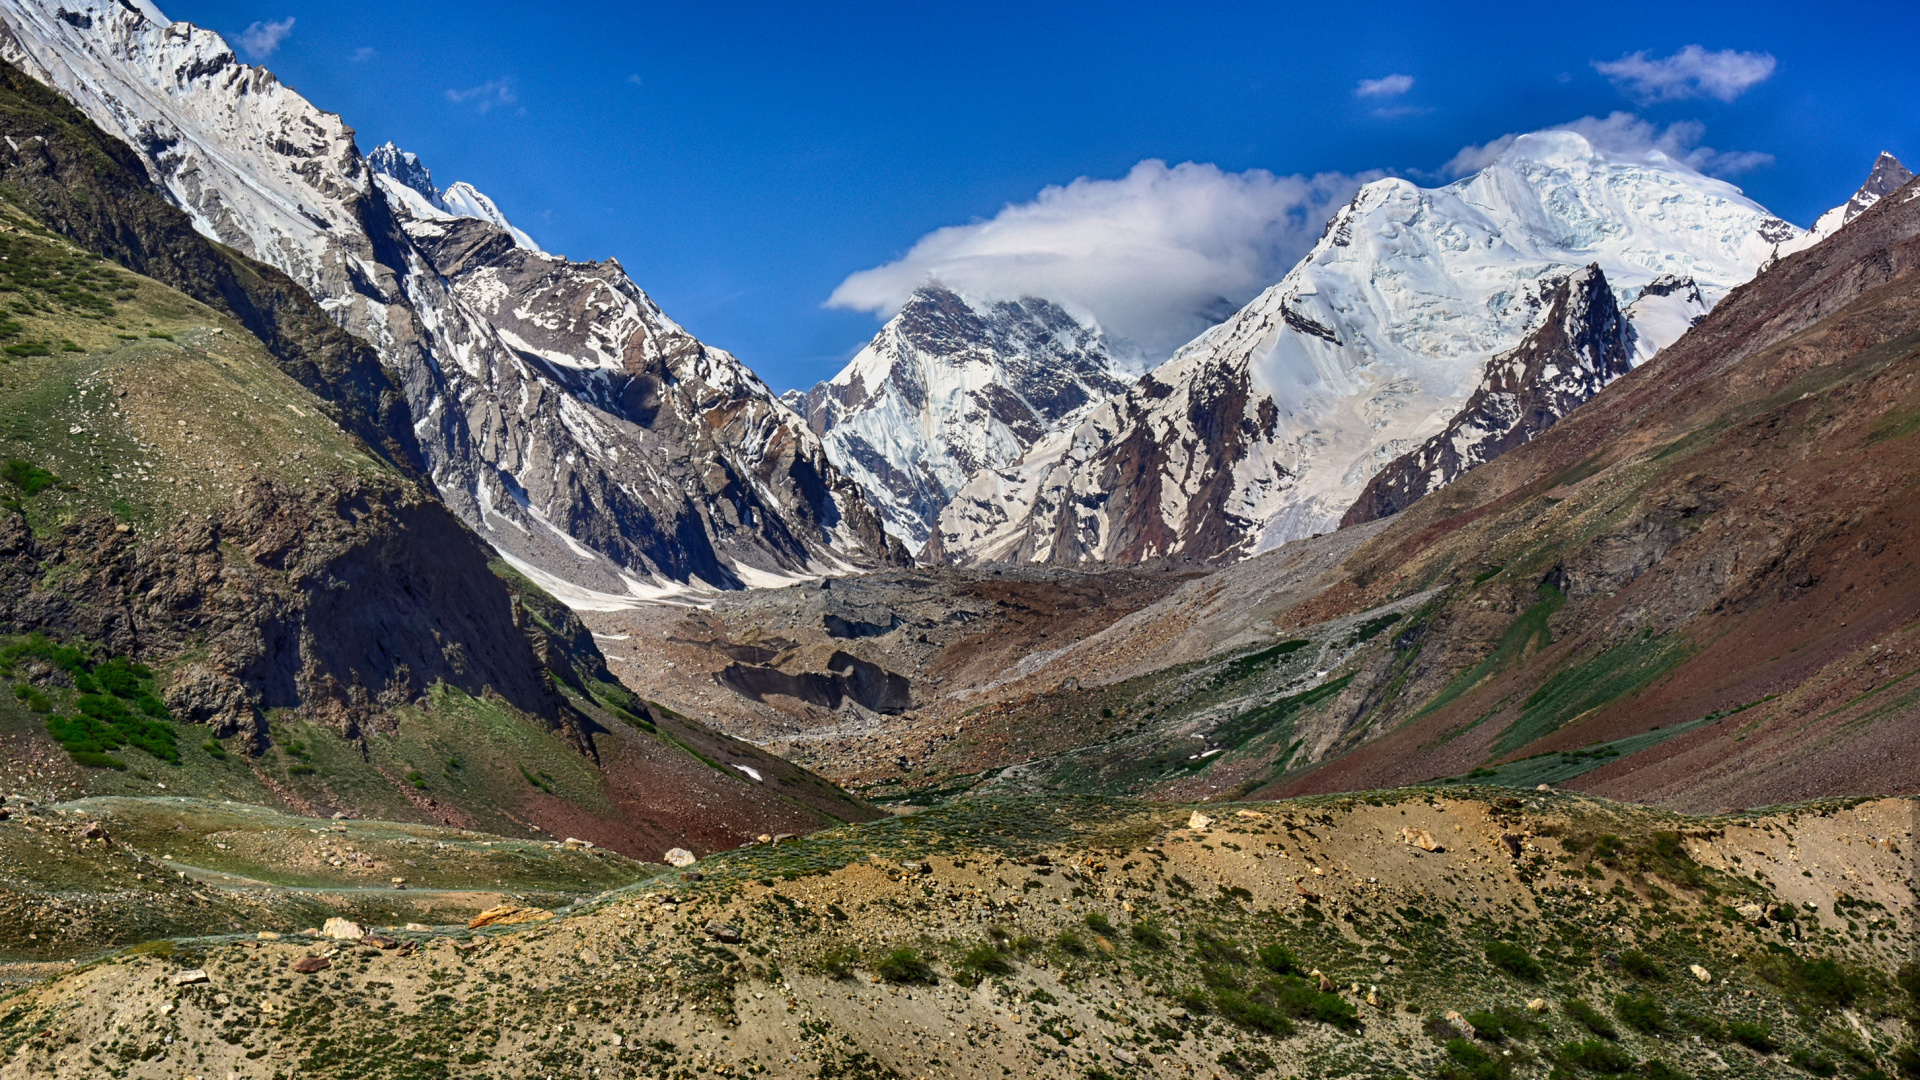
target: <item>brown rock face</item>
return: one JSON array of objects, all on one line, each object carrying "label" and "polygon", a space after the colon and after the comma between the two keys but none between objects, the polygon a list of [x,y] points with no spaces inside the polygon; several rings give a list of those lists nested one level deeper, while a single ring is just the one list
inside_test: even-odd
[{"label": "brown rock face", "polygon": [[[11,634],[33,631],[100,642],[110,650],[140,656],[168,656],[198,646],[200,657],[184,667],[165,694],[181,718],[208,725],[223,736],[245,731],[258,745],[266,738],[263,710],[294,707],[330,720],[348,738],[381,729],[385,710],[417,700],[435,681],[500,697],[522,711],[559,723],[566,711],[531,643],[516,623],[514,597],[487,565],[487,553],[445,508],[400,480],[340,480],[306,491],[257,482],[211,521],[182,520],[157,537],[124,535],[104,516],[75,522],[53,537],[35,537],[17,515],[0,515],[0,622]],[[59,577],[60,588],[46,587],[49,573]]]},{"label": "brown rock face", "polygon": [[1920,788],[1920,751],[1909,736],[1920,705],[1898,689],[1920,666],[1911,638],[1920,605],[1920,504],[1910,496],[1920,451],[1920,188],[1909,182],[1821,244],[1782,260],[1734,293],[1684,337],[1527,445],[1495,459],[1403,511],[1347,562],[1348,584],[1300,608],[1322,615],[1359,610],[1429,582],[1446,586],[1416,623],[1394,636],[1391,654],[1360,674],[1330,723],[1343,733],[1323,765],[1268,789],[1271,793],[1360,789],[1461,773],[1480,765],[1696,725],[1570,782],[1601,793],[1707,809],[1853,792]]}]

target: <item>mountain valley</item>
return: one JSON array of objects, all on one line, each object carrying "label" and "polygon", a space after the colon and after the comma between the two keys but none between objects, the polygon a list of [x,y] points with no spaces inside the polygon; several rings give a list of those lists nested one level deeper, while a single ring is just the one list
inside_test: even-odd
[{"label": "mountain valley", "polygon": [[170,20],[148,0],[0,0],[0,1078],[215,1080],[670,1077],[1489,1080],[1920,1077],[1915,851],[1920,789],[1920,179],[1883,153],[1858,191],[1804,231],[1662,148],[1623,149],[1588,123],[1509,137],[1450,184],[1365,183],[1291,270],[1157,367],[1066,299],[919,284],[836,376],[785,394],[669,317],[620,264],[551,253],[473,184],[446,184],[392,141],[362,153],[353,131],[205,28]]}]

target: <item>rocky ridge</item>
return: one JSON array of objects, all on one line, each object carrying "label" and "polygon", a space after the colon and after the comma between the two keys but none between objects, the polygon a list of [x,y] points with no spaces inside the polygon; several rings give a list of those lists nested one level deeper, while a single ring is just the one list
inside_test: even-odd
[{"label": "rocky ridge", "polygon": [[[263,69],[240,63],[217,33],[169,20],[151,4],[83,3],[74,10],[36,2],[1,11],[0,56],[59,91],[141,153],[153,177],[205,235],[284,271],[396,373],[414,417],[425,470],[448,505],[525,571],[562,590],[607,603],[832,573],[901,560],[855,486],[829,464],[817,439],[738,360],[702,344],[663,315],[614,263],[576,264],[531,250],[483,196],[457,185],[431,199],[403,184],[379,182],[340,117],[318,110]],[[495,324],[482,279],[523,291],[516,299],[542,313],[539,328]],[[463,291],[427,249],[454,221],[466,242],[437,254],[460,259],[469,288]],[[669,458],[688,462],[669,474],[649,473],[646,464]]]}]

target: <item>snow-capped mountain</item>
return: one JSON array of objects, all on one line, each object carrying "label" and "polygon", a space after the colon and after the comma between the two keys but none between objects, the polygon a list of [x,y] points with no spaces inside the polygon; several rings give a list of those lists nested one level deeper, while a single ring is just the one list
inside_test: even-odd
[{"label": "snow-capped mountain", "polygon": [[[1632,368],[1636,335],[1598,267],[1591,265],[1566,276],[1551,289],[1545,319],[1514,348],[1495,355],[1488,363],[1481,383],[1440,433],[1394,460],[1373,477],[1341,521],[1342,528],[1395,514],[1428,492],[1448,484],[1463,473],[1529,441]],[[1673,281],[1664,279],[1648,287],[1648,293]]]},{"label": "snow-capped mountain", "polygon": [[[1624,307],[1658,278],[1691,279],[1705,308],[1748,278],[1777,245],[1801,234],[1726,183],[1706,177],[1657,151],[1609,153],[1572,130],[1522,135],[1479,174],[1433,190],[1394,178],[1369,183],[1332,220],[1314,249],[1277,284],[1078,424],[1039,443],[1019,463],[975,474],[950,503],[923,558],[1070,562],[1135,560],[1172,554],[1211,559],[1239,557],[1335,527],[1372,475],[1443,428],[1474,391],[1491,356],[1516,346],[1551,306],[1551,290],[1568,272],[1595,263]],[[1670,295],[1636,327],[1640,357],[1665,344],[1686,325]]]},{"label": "snow-capped mountain", "polygon": [[462,183],[440,192],[416,157],[384,147],[371,168],[341,117],[318,109],[262,68],[241,63],[217,33],[169,20],[147,0],[19,0],[0,7],[0,56],[47,84],[142,153],[152,173],[205,234],[289,273],[347,329],[372,344],[402,380],[431,477],[445,500],[510,560],[574,602],[611,604],[698,588],[730,588],[900,561],[859,489],[831,465],[817,436],[737,359],[698,341],[662,313],[614,262],[577,263],[545,254],[483,195]]},{"label": "snow-capped mountain", "polygon": [[1125,390],[1127,376],[1100,328],[1079,320],[1053,301],[1032,297],[1007,302],[969,298],[936,284],[922,287],[841,372],[804,395],[791,391],[785,400],[807,418],[812,430],[821,436],[832,461],[869,491],[889,530],[916,550],[926,541],[941,509],[972,472],[1009,465],[1058,425],[1077,423],[1096,403]]}]

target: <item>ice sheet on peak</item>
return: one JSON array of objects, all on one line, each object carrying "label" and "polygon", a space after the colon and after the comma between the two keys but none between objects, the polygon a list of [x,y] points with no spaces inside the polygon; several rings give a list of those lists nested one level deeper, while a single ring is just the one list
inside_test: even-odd
[{"label": "ice sheet on peak", "polygon": [[[1015,557],[1036,562],[1129,561],[1168,555],[1232,559],[1334,527],[1370,477],[1389,461],[1438,432],[1474,390],[1491,355],[1514,347],[1542,318],[1552,284],[1588,263],[1599,266],[1623,307],[1660,279],[1689,280],[1703,310],[1749,277],[1777,245],[1800,234],[1732,187],[1656,152],[1616,155],[1569,130],[1522,135],[1480,173],[1432,190],[1395,177],[1368,184],[1329,223],[1317,245],[1286,276],[1228,320],[1210,329],[1082,424],[1067,453],[1042,469],[1016,464],[996,471],[991,494],[968,487],[938,521],[936,551],[958,561]],[[1683,314],[1650,302],[1638,334],[1647,345],[1669,341]]]}]

